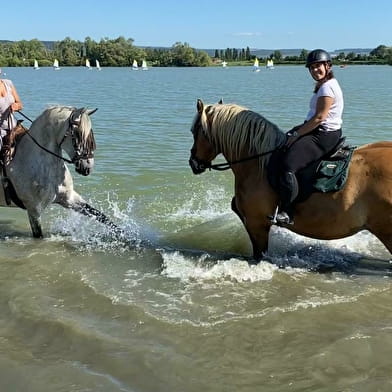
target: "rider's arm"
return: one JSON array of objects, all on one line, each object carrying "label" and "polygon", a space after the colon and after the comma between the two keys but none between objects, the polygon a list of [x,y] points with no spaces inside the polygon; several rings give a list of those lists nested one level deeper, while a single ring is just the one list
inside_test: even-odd
[{"label": "rider's arm", "polygon": [[322,96],[317,99],[316,112],[314,116],[307,121],[297,130],[298,136],[302,136],[310,132],[319,126],[327,117],[330,109],[334,101],[334,98],[327,96]]},{"label": "rider's arm", "polygon": [[12,87],[12,94],[14,98],[15,102],[11,105],[12,112],[13,111],[21,110],[23,107],[23,105],[19,96],[17,92],[15,87],[13,85]]},{"label": "rider's arm", "polygon": [[291,135],[287,140],[286,145],[289,146],[297,140],[297,138],[303,136],[312,131],[320,125],[327,117],[330,109],[334,101],[334,98],[327,96],[321,96],[317,99],[316,110],[316,114],[298,128],[297,127],[296,132]]}]

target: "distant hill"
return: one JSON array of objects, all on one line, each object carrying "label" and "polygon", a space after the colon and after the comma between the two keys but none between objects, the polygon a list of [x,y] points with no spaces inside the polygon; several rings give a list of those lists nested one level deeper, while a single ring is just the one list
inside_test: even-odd
[{"label": "distant hill", "polygon": [[375,49],[376,48],[352,48],[348,49],[337,49],[330,53],[333,55],[335,54],[337,55],[343,52],[346,54],[351,53],[353,53],[363,55],[368,55],[371,51]]}]

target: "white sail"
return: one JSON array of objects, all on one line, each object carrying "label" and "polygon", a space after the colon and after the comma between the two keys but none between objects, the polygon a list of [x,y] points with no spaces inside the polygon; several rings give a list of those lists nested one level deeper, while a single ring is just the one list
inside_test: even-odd
[{"label": "white sail", "polygon": [[86,59],[85,64],[85,66],[89,69],[91,69],[91,67],[89,59]]},{"label": "white sail", "polygon": [[38,61],[35,59],[34,62],[34,69],[37,70],[39,69]]},{"label": "white sail", "polygon": [[142,64],[142,70],[148,70],[148,67],[145,59],[144,61],[143,59]]},{"label": "white sail", "polygon": [[274,69],[274,64],[272,59],[268,60],[267,61],[266,68],[269,69]]},{"label": "white sail", "polygon": [[53,65],[54,70],[58,70],[60,69],[58,60],[56,59],[55,58]]},{"label": "white sail", "polygon": [[94,60],[96,61],[96,68],[97,70],[101,70],[100,64],[98,60]]},{"label": "white sail", "polygon": [[132,69],[134,70],[138,70],[138,65],[136,60],[133,61]]},{"label": "white sail", "polygon": [[227,62],[225,61],[222,62],[222,67],[226,67],[227,66]]},{"label": "white sail", "polygon": [[256,57],[254,62],[253,69],[254,72],[259,72],[260,70],[259,65],[259,61],[257,57]]}]

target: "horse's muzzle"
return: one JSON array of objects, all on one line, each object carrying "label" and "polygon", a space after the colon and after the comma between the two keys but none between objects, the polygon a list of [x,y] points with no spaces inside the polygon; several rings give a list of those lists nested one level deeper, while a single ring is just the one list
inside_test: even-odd
[{"label": "horse's muzzle", "polygon": [[76,172],[84,176],[88,176],[92,171],[94,164],[94,160],[93,158],[89,158],[87,159],[80,159],[75,162],[75,168]]},{"label": "horse's muzzle", "polygon": [[189,160],[189,164],[194,174],[200,174],[204,172],[209,166],[209,164],[205,162],[201,161],[194,157],[191,157]]}]

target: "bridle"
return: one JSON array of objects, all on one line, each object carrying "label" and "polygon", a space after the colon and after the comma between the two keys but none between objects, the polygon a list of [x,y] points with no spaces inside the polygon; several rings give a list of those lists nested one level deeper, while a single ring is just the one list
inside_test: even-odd
[{"label": "bridle", "polygon": [[198,168],[203,171],[208,169],[209,170],[224,171],[230,169],[234,165],[246,162],[252,160],[257,159],[283,149],[285,148],[286,140],[284,140],[280,145],[271,150],[260,153],[240,159],[216,164],[198,159],[197,157],[193,156],[188,160],[191,165],[196,163]]},{"label": "bridle", "polygon": [[244,158],[239,160],[223,162],[224,163],[213,164],[205,162],[203,164],[205,168],[211,170],[224,171],[230,169],[232,165],[233,165],[245,162],[259,158],[275,152],[282,149],[284,147],[284,143],[282,146],[279,146],[271,150],[261,153]]},{"label": "bridle", "polygon": [[[69,125],[59,145],[60,149],[67,137],[72,137],[72,144],[74,148],[75,152],[75,156],[71,160],[60,155],[48,149],[40,144],[31,134],[27,128],[26,133],[38,147],[51,155],[56,157],[61,160],[70,164],[74,164],[79,161],[83,159],[90,159],[94,157],[93,149],[89,149],[81,154],[79,147],[80,143],[77,142],[77,134],[79,130],[80,121],[74,118],[77,110],[73,110],[69,118]],[[20,111],[17,112],[32,123],[33,122],[30,118]],[[93,140],[94,138],[92,133]],[[95,141],[93,144],[95,145]]]},{"label": "bridle", "polygon": [[[191,150],[191,156],[189,160],[189,164],[194,172],[197,174],[201,173],[205,170],[210,170],[224,171],[230,169],[234,165],[257,159],[283,149],[284,149],[286,144],[287,137],[286,135],[286,139],[282,141],[282,143],[273,149],[271,150],[260,153],[240,159],[216,164],[213,164],[210,162],[198,159]],[[192,132],[195,135],[194,129],[195,125],[193,125]],[[219,101],[219,104],[222,104],[222,101]]]}]

